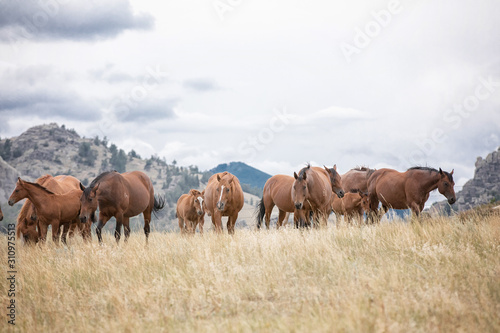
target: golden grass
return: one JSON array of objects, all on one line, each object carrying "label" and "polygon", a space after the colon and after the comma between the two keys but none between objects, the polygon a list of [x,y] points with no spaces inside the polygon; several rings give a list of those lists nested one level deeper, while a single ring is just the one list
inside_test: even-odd
[{"label": "golden grass", "polygon": [[[152,233],[148,248],[143,233],[133,233],[128,243],[117,246],[111,234],[105,234],[103,247],[96,244],[95,236],[91,245],[74,238],[69,248],[54,246],[51,241],[43,246],[27,247],[17,244],[17,313],[15,330],[26,332],[89,332],[93,331],[138,332],[360,332],[500,332],[500,217],[490,217],[462,222],[455,219],[443,218],[426,220],[422,223],[383,223],[377,226],[328,228],[322,230],[300,231],[289,228],[276,231],[237,230],[234,236],[209,234],[184,237],[177,234]],[[0,267],[7,267],[7,240],[3,235],[0,239]],[[6,278],[0,280],[2,308],[8,303]],[[9,328],[3,314],[0,331]]]}]

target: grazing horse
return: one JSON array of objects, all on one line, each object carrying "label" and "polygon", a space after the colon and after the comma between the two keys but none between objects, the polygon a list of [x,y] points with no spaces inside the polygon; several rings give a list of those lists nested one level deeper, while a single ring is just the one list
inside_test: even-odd
[{"label": "grazing horse", "polygon": [[[22,235],[26,243],[37,243],[40,237],[40,229],[38,226],[38,220],[35,207],[28,198],[23,205],[17,219],[16,232],[18,239]],[[43,186],[49,190],[57,194],[62,194],[79,188],[80,181],[74,177],[66,175],[61,175],[53,177],[50,175],[44,175],[36,180],[35,182]],[[76,228],[78,228],[84,240],[91,240],[91,234],[90,225],[83,226],[78,219],[76,223],[71,223],[69,227],[69,236],[72,237]],[[67,225],[65,223],[62,233],[62,237],[65,238],[68,231]]]},{"label": "grazing horse", "polygon": [[347,192],[343,198],[333,197],[332,208],[337,217],[337,221],[339,221],[340,215],[344,215],[346,221],[351,222],[351,220],[356,218],[362,223],[363,213],[365,212],[369,213],[369,205],[368,194],[360,191],[361,190],[354,189]]},{"label": "grazing horse", "polygon": [[[272,210],[276,205],[279,211],[279,216],[277,224],[277,229],[281,227],[288,214],[294,212],[295,206],[291,194],[294,178],[287,175],[275,175],[268,179],[264,186],[262,199],[259,202],[256,210],[257,220],[257,228],[261,228],[262,223],[265,216],[265,224],[268,230],[269,229]],[[310,210],[309,204],[306,202],[303,208],[307,211]],[[306,223],[309,223],[309,214],[306,214]]]},{"label": "grazing horse", "polygon": [[366,167],[357,167],[350,170],[341,176],[343,186],[345,191],[348,192],[352,190],[358,190],[365,193],[368,193],[368,186],[367,182],[369,178],[376,170],[374,169],[370,169]]},{"label": "grazing horse", "polygon": [[147,245],[150,231],[151,214],[159,211],[164,208],[165,203],[163,198],[155,196],[153,185],[149,177],[144,173],[140,171],[136,171],[121,173],[114,171],[109,171],[102,173],[95,178],[87,188],[81,186],[83,192],[80,199],[81,205],[80,219],[82,223],[86,223],[99,206],[99,213],[98,224],[96,228],[96,232],[100,244],[102,244],[102,229],[109,219],[114,216],[116,218],[115,237],[117,244],[121,236],[121,227],[124,226],[125,242],[129,237],[130,233],[129,218],[142,213],[144,218],[144,230]]},{"label": "grazing horse", "polygon": [[304,211],[304,203],[307,202],[310,206],[311,210],[315,216],[316,221],[321,220],[325,225],[332,208],[331,206],[334,193],[341,199],[344,195],[341,178],[337,172],[336,165],[332,168],[328,168],[312,167],[308,164],[306,168],[301,169],[298,175],[294,171],[294,176],[295,180],[292,187],[291,196],[295,206],[294,213],[294,221],[296,226],[305,226],[307,212]]},{"label": "grazing horse", "polygon": [[181,195],[177,202],[176,211],[176,216],[178,220],[181,233],[189,233],[194,234],[196,230],[196,226],[199,225],[199,229],[201,234],[203,233],[204,217],[204,207],[203,200],[204,193],[194,189],[191,189],[189,193]]},{"label": "grazing horse", "polygon": [[1,205],[0,208],[0,221],[4,220],[3,219],[3,213],[1,209]]},{"label": "grazing horse", "polygon": [[426,167],[413,167],[404,172],[399,172],[395,170],[386,168],[375,171],[370,177],[368,181],[368,188],[371,213],[377,215],[379,200],[382,204],[384,215],[389,208],[398,209],[411,209],[418,216],[423,209],[431,191],[436,189],[447,198],[449,204],[454,204],[456,201],[456,196],[454,191],[453,170],[449,173],[444,171]]},{"label": "grazing horse", "polygon": [[208,213],[212,220],[212,222],[215,227],[216,232],[221,233],[222,231],[222,216],[228,216],[227,224],[228,234],[234,234],[234,229],[238,214],[244,204],[244,197],[243,192],[237,177],[228,172],[213,174],[209,179],[205,192],[205,202]]},{"label": "grazing horse", "polygon": [[[27,198],[32,202],[36,210],[36,215],[39,220],[38,226],[41,240],[45,241],[47,233],[48,225],[52,225],[52,238],[55,243],[59,243],[59,238],[61,231],[60,226],[62,225],[69,229],[69,223],[76,223],[80,209],[80,205],[79,198],[82,192],[80,189],[74,189],[68,192],[61,194],[56,194],[40,184],[28,182],[18,178],[16,186],[8,201],[11,206],[22,199]],[[62,236],[62,241],[66,244],[66,231]]]}]

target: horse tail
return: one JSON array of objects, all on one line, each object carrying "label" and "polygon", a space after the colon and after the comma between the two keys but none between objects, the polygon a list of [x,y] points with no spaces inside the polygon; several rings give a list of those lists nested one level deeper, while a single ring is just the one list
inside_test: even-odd
[{"label": "horse tail", "polygon": [[154,199],[153,213],[156,218],[158,218],[158,214],[157,213],[165,207],[165,198],[159,195],[157,197],[155,194]]},{"label": "horse tail", "polygon": [[261,199],[258,204],[256,211],[257,219],[257,228],[260,229],[262,224],[265,213],[265,206],[263,200],[264,199]]}]

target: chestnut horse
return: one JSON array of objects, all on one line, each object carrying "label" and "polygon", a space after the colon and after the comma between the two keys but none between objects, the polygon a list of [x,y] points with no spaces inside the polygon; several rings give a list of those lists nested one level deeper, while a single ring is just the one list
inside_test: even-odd
[{"label": "chestnut horse", "polygon": [[228,172],[213,174],[209,179],[205,192],[205,202],[208,213],[212,220],[212,222],[215,227],[216,232],[221,233],[222,231],[222,216],[228,216],[227,224],[228,234],[234,234],[234,228],[238,215],[244,204],[244,195],[238,179],[239,178]]},{"label": "chestnut horse", "polygon": [[[284,175],[274,175],[265,182],[262,198],[259,202],[256,210],[257,220],[257,228],[261,228],[262,223],[265,216],[265,224],[267,229],[269,229],[272,210],[276,205],[280,213],[279,214],[277,225],[277,230],[281,227],[288,214],[294,212],[295,206],[291,194],[293,184],[295,180],[292,176]],[[310,211],[310,206],[306,201],[304,204],[304,210]],[[309,224],[309,214],[305,214],[306,224]]]},{"label": "chestnut horse", "polygon": [[[18,215],[16,229],[17,238],[23,236],[25,243],[37,243],[40,236],[40,230],[38,226],[38,220],[35,207],[28,198],[24,203],[19,214]],[[62,194],[70,191],[74,189],[79,189],[80,181],[75,177],[64,175],[60,175],[53,177],[47,174],[37,179],[35,182],[45,187],[49,190],[57,194]],[[76,223],[71,223],[69,229],[69,237],[72,237],[75,229],[78,229],[84,240],[91,240],[91,234],[90,225],[83,226],[78,219]],[[68,231],[67,225],[65,224],[62,233],[64,239]]]},{"label": "chestnut horse", "polygon": [[333,197],[332,208],[333,211],[336,215],[338,222],[342,214],[348,223],[353,219],[357,219],[362,222],[364,212],[369,213],[369,205],[368,194],[356,189],[346,192],[343,198]]},{"label": "chestnut horse", "polygon": [[294,212],[294,221],[296,226],[306,226],[306,215],[309,213],[304,210],[304,203],[307,202],[310,206],[311,211],[313,212],[315,221],[322,221],[325,226],[329,215],[332,210],[332,206],[333,195],[335,194],[341,199],[344,195],[341,178],[337,171],[336,165],[332,168],[328,168],[312,167],[308,165],[300,171],[298,176],[294,171],[294,176],[295,180],[292,187],[291,197],[295,207]]},{"label": "chestnut horse", "polygon": [[449,204],[453,204],[457,201],[454,189],[453,170],[449,173],[444,171],[426,167],[413,167],[404,172],[399,172],[395,170],[386,168],[375,171],[370,177],[368,181],[368,188],[371,214],[377,215],[379,203],[379,200],[382,204],[383,214],[390,208],[397,209],[411,209],[417,217],[423,209],[431,191],[436,189],[447,198]]},{"label": "chestnut horse", "polygon": [[350,170],[341,176],[343,186],[345,191],[348,192],[352,190],[358,190],[364,193],[368,193],[368,180],[371,175],[377,170],[373,169],[370,169],[366,167],[357,167]]},{"label": "chestnut horse", "polygon": [[[82,192],[80,189],[74,189],[68,192],[61,194],[56,194],[40,184],[28,182],[18,178],[15,189],[11,195],[8,202],[11,206],[22,199],[27,198],[32,202],[35,207],[39,221],[38,226],[39,228],[40,240],[45,241],[47,233],[48,225],[52,225],[52,240],[58,244],[61,231],[60,226],[65,226],[65,230],[69,227],[69,223],[76,223],[80,209],[79,198]],[[66,231],[62,236],[62,241],[66,244]]]},{"label": "chestnut horse", "polygon": [[87,188],[80,186],[83,191],[80,200],[81,206],[80,219],[82,223],[87,223],[99,206],[99,213],[98,224],[96,228],[96,232],[100,244],[102,244],[102,229],[109,219],[114,216],[116,218],[115,237],[117,244],[121,236],[121,227],[124,226],[125,241],[127,241],[130,234],[129,218],[142,213],[144,218],[144,230],[147,245],[150,231],[151,214],[159,211],[164,208],[165,203],[163,198],[155,196],[153,185],[149,177],[144,173],[140,171],[125,172],[121,174],[115,171],[109,171],[100,174],[93,180]]},{"label": "chestnut horse", "polygon": [[204,193],[194,189],[191,189],[189,193],[181,195],[177,202],[176,209],[176,216],[178,219],[179,226],[182,233],[189,233],[194,234],[196,230],[196,226],[199,225],[199,229],[201,234],[203,233],[204,217],[205,214],[204,211],[203,199]]}]

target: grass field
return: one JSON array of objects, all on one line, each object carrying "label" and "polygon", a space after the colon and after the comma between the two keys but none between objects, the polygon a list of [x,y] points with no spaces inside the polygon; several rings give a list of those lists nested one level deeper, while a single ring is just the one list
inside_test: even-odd
[{"label": "grass field", "polygon": [[[454,332],[500,332],[500,217],[491,217],[471,218],[464,222],[449,218],[430,219],[420,223],[384,223],[374,226],[355,227],[343,226],[318,230],[300,231],[289,228],[275,231],[236,230],[235,236],[208,234],[185,237],[175,233],[152,233],[147,248],[143,233],[133,233],[128,243],[117,246],[112,235],[106,234],[103,246],[98,246],[95,237],[90,245],[74,238],[69,247],[57,247],[50,241],[43,246],[28,247],[16,243],[16,327],[7,324],[7,312],[9,280],[0,279],[2,318],[0,331],[45,332],[55,331],[88,332],[96,331],[133,332]],[[0,237],[0,263],[7,276],[7,236]]]}]

